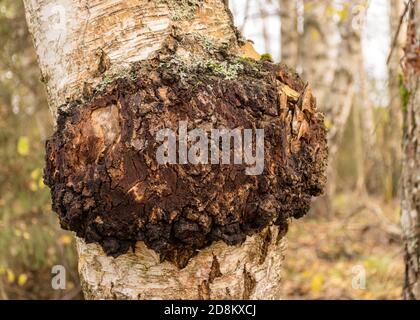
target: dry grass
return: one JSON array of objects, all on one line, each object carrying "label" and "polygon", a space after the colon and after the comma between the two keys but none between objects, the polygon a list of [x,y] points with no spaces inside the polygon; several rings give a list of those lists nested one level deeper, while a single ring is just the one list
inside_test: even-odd
[{"label": "dry grass", "polygon": [[[284,295],[287,299],[401,299],[404,266],[402,248],[398,233],[399,208],[397,202],[383,204],[380,200],[372,198],[367,199],[351,194],[335,196],[332,206],[334,214],[329,217],[319,217],[309,216],[293,223],[287,236],[288,242],[288,252],[286,257]],[[352,282],[359,280],[360,271],[365,272],[366,285],[365,289],[353,288]]]}]

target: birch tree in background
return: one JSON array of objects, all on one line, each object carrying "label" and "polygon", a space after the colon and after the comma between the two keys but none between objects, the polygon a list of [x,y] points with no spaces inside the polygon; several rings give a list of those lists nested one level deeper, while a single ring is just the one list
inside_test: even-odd
[{"label": "birch tree in background", "polygon": [[401,167],[400,164],[401,155],[402,123],[401,101],[400,94],[400,83],[402,79],[401,61],[403,56],[403,52],[404,32],[401,31],[404,29],[402,17],[404,9],[404,0],[389,0],[390,15],[389,18],[391,46],[393,46],[392,54],[389,56],[388,65],[388,84],[389,102],[388,117],[384,132],[384,146],[387,151],[382,153],[384,158],[383,162],[385,170],[383,176],[383,182],[385,194],[385,199],[389,200],[398,195],[398,186]]},{"label": "birch tree in background", "polygon": [[299,53],[301,61],[302,75],[311,82],[314,91],[317,95],[317,99],[320,107],[323,108],[327,96],[330,97],[329,92],[333,78],[335,67],[337,25],[334,21],[335,9],[332,0],[319,1],[309,0],[303,0],[303,13],[304,27]]},{"label": "birch tree in background", "polygon": [[342,17],[339,26],[341,40],[339,44],[336,65],[330,90],[324,104],[320,106],[326,117],[327,126],[329,129],[329,180],[328,193],[332,194],[336,188],[334,176],[334,164],[339,146],[344,132],[345,126],[348,120],[354,100],[356,90],[355,83],[358,71],[358,65],[362,50],[361,41],[361,33],[362,29],[359,24],[355,25],[354,15],[353,15],[355,8],[365,1],[354,1],[350,3],[345,2]]},{"label": "birch tree in background", "polygon": [[[356,184],[356,192],[361,195],[372,190],[378,189],[383,171],[383,166],[381,162],[376,136],[374,113],[374,104],[370,98],[369,93],[369,85],[363,50],[362,37],[359,37],[360,45],[361,49],[358,53],[358,59],[355,77],[357,85],[357,93],[354,103],[354,112],[359,114],[359,126],[354,126],[355,135],[360,134],[360,139],[356,143],[361,144],[355,148],[361,149],[361,154],[355,157],[355,161],[357,162],[358,170]],[[367,9],[367,3],[360,5],[356,13],[364,17]],[[365,26],[362,17],[357,27],[362,31]]]},{"label": "birch tree in background", "polygon": [[297,4],[296,0],[280,0],[281,31],[281,61],[287,65],[293,68],[297,68],[299,63],[299,45],[298,20]]},{"label": "birch tree in background", "polygon": [[[323,1],[304,0],[303,5],[303,34],[298,34],[298,13],[295,1],[281,1],[282,37],[282,61],[289,65],[301,67],[303,76],[310,80],[313,90],[316,94],[319,107],[325,115],[327,127],[329,128],[329,179],[328,194],[332,194],[335,189],[334,169],[336,156],[352,107],[355,103],[356,90],[366,90],[366,81],[364,75],[365,70],[359,67],[363,62],[361,35],[363,27],[362,17],[366,8],[366,1],[362,0],[354,1],[342,1],[342,8],[337,11],[337,4],[329,0]],[[369,113],[364,109],[362,118],[358,121],[360,128],[369,126],[369,131],[373,131],[373,116],[369,108]],[[365,186],[363,163],[359,163],[358,186]],[[362,144],[367,138],[361,136],[358,143]],[[338,26],[336,21],[337,15],[339,19]],[[358,145],[359,150],[363,145]],[[362,149],[359,154],[364,154]],[[364,161],[362,156],[359,161]]]},{"label": "birch tree in background", "polygon": [[401,221],[405,246],[405,261],[406,267],[404,289],[404,299],[420,299],[420,174],[419,170],[420,166],[420,1],[416,0],[410,0],[408,3],[408,23],[406,43],[404,49],[405,53],[403,62],[404,84],[401,89],[402,97],[401,95],[404,119],[403,142],[402,198],[401,205]]}]

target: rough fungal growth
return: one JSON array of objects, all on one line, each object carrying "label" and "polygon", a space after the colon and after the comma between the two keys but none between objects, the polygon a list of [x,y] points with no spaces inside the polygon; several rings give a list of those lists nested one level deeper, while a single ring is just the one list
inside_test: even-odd
[{"label": "rough fungal growth", "polygon": [[[99,242],[108,255],[116,256],[126,253],[138,241],[143,241],[147,246],[160,254],[162,260],[168,260],[183,268],[197,251],[220,239],[231,245],[241,244],[246,237],[274,223],[286,231],[289,218],[300,218],[308,211],[311,197],[321,194],[325,183],[324,173],[327,155],[326,138],[322,115],[317,112],[310,88],[284,67],[269,62],[225,56],[225,69],[218,64],[196,64],[184,73],[182,63],[157,58],[141,62],[134,66],[130,76],[109,81],[104,90],[96,93],[85,102],[73,102],[61,108],[57,130],[47,144],[45,182],[51,189],[54,210],[58,213],[63,228],[74,231],[88,242]],[[156,134],[160,129],[169,128],[177,132],[179,120],[188,121],[190,128],[218,128],[265,129],[265,160],[263,174],[253,176],[245,174],[246,165],[227,165],[157,164],[156,151],[162,142],[156,141]],[[225,75],[222,71],[234,68],[234,76]]]}]

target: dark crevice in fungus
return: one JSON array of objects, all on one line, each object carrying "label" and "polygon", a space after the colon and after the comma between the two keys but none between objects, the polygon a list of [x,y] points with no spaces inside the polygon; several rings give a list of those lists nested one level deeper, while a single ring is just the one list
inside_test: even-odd
[{"label": "dark crevice in fungus", "polygon": [[250,272],[246,270],[246,268],[245,266],[243,271],[244,281],[244,285],[243,300],[249,300],[256,286],[256,281],[254,277]]},{"label": "dark crevice in fungus", "polygon": [[263,239],[263,240],[259,262],[260,265],[264,263],[266,259],[268,252],[268,248],[270,244],[272,239],[271,230],[269,229],[268,228],[265,232]]},{"label": "dark crevice in fungus", "polygon": [[[139,240],[160,254],[162,260],[168,260],[183,268],[195,253],[215,241],[222,240],[229,245],[241,244],[246,237],[262,230],[268,225],[277,224],[285,233],[289,219],[302,217],[309,209],[311,197],[321,194],[325,183],[325,170],[327,154],[326,134],[322,115],[316,110],[315,101],[309,87],[283,66],[264,61],[258,62],[235,57],[225,57],[226,64],[200,64],[184,73],[178,64],[156,58],[136,64],[128,76],[112,80],[100,91],[96,92],[86,101],[74,101],[60,108],[56,131],[46,144],[46,167],[44,173],[45,182],[51,189],[53,209],[59,216],[62,228],[72,231],[89,243],[98,242],[107,254],[115,257],[125,253]],[[160,129],[169,128],[177,133],[179,120],[187,121],[192,128],[264,129],[264,170],[261,175],[246,175],[246,164],[207,165],[177,164],[159,165],[156,158],[156,151],[161,143],[156,140],[156,134]]]}]

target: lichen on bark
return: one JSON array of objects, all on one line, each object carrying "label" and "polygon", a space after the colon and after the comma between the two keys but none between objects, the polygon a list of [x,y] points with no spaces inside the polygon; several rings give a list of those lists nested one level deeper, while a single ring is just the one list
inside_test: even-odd
[{"label": "lichen on bark", "polygon": [[204,0],[158,0],[157,3],[164,3],[170,8],[171,12],[170,16],[172,20],[178,21],[179,20],[190,19],[194,17],[199,7],[203,4]]},{"label": "lichen on bark", "polygon": [[[53,208],[59,216],[62,227],[73,231],[88,242],[98,242],[108,255],[116,256],[126,253],[139,240],[160,254],[161,260],[168,260],[183,268],[197,251],[221,239],[229,245],[239,245],[249,236],[272,224],[279,225],[284,233],[290,219],[301,217],[308,211],[311,197],[321,194],[325,183],[324,174],[327,156],[326,135],[322,115],[318,112],[309,86],[282,66],[263,61],[253,63],[221,51],[214,55],[214,60],[203,63],[186,62],[163,55],[134,64],[128,76],[109,80],[84,101],[73,101],[60,108],[56,132],[47,142],[46,168],[44,174],[45,183],[51,188]],[[176,132],[180,120],[187,121],[192,128],[264,129],[264,172],[260,175],[246,175],[246,164],[217,165],[157,164],[156,151],[159,145],[155,135],[160,129],[169,128]]]}]

